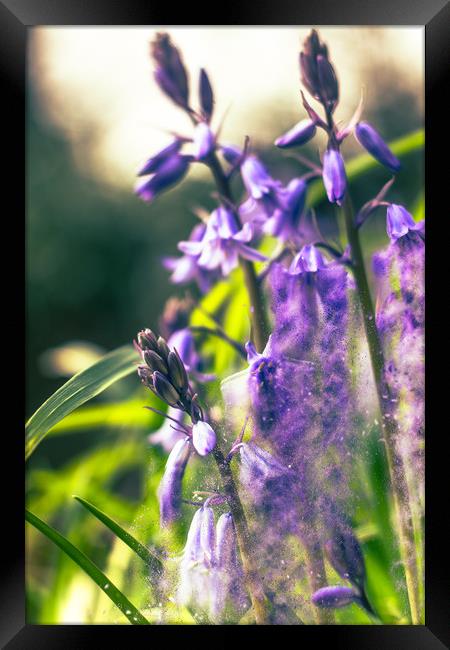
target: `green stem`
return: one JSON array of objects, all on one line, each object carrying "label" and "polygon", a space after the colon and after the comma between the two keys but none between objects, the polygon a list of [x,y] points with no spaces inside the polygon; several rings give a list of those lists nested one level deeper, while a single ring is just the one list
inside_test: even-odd
[{"label": "green stem", "polygon": [[350,197],[347,192],[342,208],[344,215],[348,240],[350,244],[352,253],[352,268],[360,301],[365,329],[381,414],[381,423],[387,460],[394,498],[394,507],[399,539],[399,547],[404,569],[412,623],[421,624],[420,601],[418,594],[418,572],[414,551],[414,532],[411,525],[413,519],[408,487],[403,460],[396,450],[395,440],[397,433],[397,425],[392,410],[390,389],[385,379],[384,364],[384,356],[375,321],[375,314],[370,293],[359,236],[359,231],[355,225],[353,208]]},{"label": "green stem", "polygon": [[222,479],[224,492],[228,498],[228,503],[234,520],[246,583],[252,603],[256,623],[262,625],[270,624],[271,608],[270,602],[265,594],[259,574],[252,557],[251,540],[250,533],[241,501],[234,480],[229,463],[225,458],[217,445],[213,453],[220,474]]},{"label": "green stem", "polygon": [[[240,265],[243,272],[245,282],[250,302],[250,316],[252,327],[252,336],[257,351],[261,352],[264,348],[267,342],[270,331],[265,308],[263,294],[255,270],[254,265],[251,261],[240,258]],[[229,202],[234,205],[233,198],[228,178],[227,178],[215,153],[208,157],[207,163],[212,173],[219,192]],[[235,209],[234,216],[239,226],[242,225]]]}]

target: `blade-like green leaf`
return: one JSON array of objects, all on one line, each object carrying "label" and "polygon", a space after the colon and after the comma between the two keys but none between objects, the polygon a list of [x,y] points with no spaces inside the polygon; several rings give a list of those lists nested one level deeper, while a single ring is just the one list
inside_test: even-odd
[{"label": "blade-like green leaf", "polygon": [[161,572],[162,568],[162,562],[158,557],[137,540],[129,533],[102,511],[92,504],[81,497],[74,495],[75,499],[105,525],[151,567],[151,569],[156,571]]},{"label": "blade-like green leaf", "polygon": [[25,459],[28,459],[38,445],[53,426],[76,408],[103,391],[112,384],[122,378],[132,373],[136,369],[137,353],[131,346],[127,345],[109,353],[85,370],[75,375],[61,387],[45,402],[37,410],[27,422],[26,431]]},{"label": "blade-like green leaf", "polygon": [[60,548],[64,552],[94,581],[128,619],[131,624],[149,625],[149,621],[142,615],[126,597],[87,556],[56,530],[44,522],[31,512],[26,509],[26,520]]},{"label": "blade-like green leaf", "polygon": [[152,403],[153,394],[149,393],[147,401],[133,399],[125,402],[111,402],[82,407],[69,414],[48,431],[48,436],[91,430],[96,428],[107,429],[118,429],[126,427],[128,429],[142,429],[148,432],[161,421],[161,417],[142,407]]},{"label": "blade-like green leaf", "polygon": [[[406,155],[423,148],[425,140],[425,136],[423,128],[416,131],[389,143],[389,146],[393,153],[400,158]],[[346,172],[349,182],[351,182],[380,164],[368,154],[365,153],[353,158],[346,163]],[[308,206],[313,207],[325,199],[326,195],[322,180],[318,179],[311,184],[308,196]]]}]

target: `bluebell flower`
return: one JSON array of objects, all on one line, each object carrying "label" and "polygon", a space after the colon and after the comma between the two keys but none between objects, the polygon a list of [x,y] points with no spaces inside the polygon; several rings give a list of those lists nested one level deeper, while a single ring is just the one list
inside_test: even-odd
[{"label": "bluebell flower", "polygon": [[204,506],[197,510],[193,518],[189,529],[186,543],[180,565],[180,580],[177,593],[177,599],[180,604],[190,606],[196,609],[208,611],[210,604],[210,596],[212,573],[215,548],[215,536],[211,532],[211,522],[214,518],[211,508]]},{"label": "bluebell flower", "polygon": [[289,270],[289,275],[296,275],[300,273],[315,273],[320,269],[325,268],[326,264],[323,256],[317,248],[317,247],[311,244],[308,244],[303,247],[295,257],[291,263]]},{"label": "bluebell flower", "polygon": [[411,231],[418,231],[420,234],[423,230],[423,222],[415,222],[411,214],[403,206],[396,204],[390,204],[387,209],[387,233],[391,241],[394,242]]},{"label": "bluebell flower", "polygon": [[187,255],[196,256],[198,265],[209,270],[220,269],[225,277],[238,265],[239,257],[254,261],[262,261],[267,258],[246,244],[254,238],[254,233],[250,224],[245,224],[240,230],[232,212],[224,206],[220,206],[211,215],[208,221],[205,233],[201,241],[197,242],[189,241],[179,242],[178,248]]},{"label": "bluebell flower", "polygon": [[185,436],[176,442],[168,458],[162,479],[158,489],[158,495],[160,507],[160,521],[162,526],[172,523],[180,516],[181,497],[182,481],[186,466],[190,456],[191,446],[189,439]]},{"label": "bluebell flower", "polygon": [[323,180],[329,201],[340,205],[345,194],[347,183],[344,162],[339,151],[335,149],[329,149],[324,153],[323,160]]},{"label": "bluebell flower", "polygon": [[216,528],[216,551],[215,556],[216,564],[211,583],[210,616],[212,621],[218,623],[224,621],[231,622],[242,615],[250,605],[249,599],[244,587],[243,570],[240,561],[235,526],[231,512],[226,512],[219,517]]},{"label": "bluebell flower", "polygon": [[216,444],[216,435],[210,424],[201,420],[192,425],[192,440],[194,447],[198,453],[202,456],[208,455],[214,448]]},{"label": "bluebell flower", "polygon": [[378,161],[394,173],[398,172],[401,166],[400,162],[392,152],[374,127],[365,122],[359,122],[355,128],[355,136],[362,146]]},{"label": "bluebell flower", "polygon": [[302,237],[299,229],[300,221],[306,201],[307,187],[306,181],[300,178],[294,178],[288,184],[283,195],[283,207],[276,209],[271,217],[268,218],[263,225],[264,232],[278,238],[283,242],[290,240],[298,244]]},{"label": "bluebell flower", "polygon": [[[153,201],[156,196],[162,192],[180,181],[187,173],[192,157],[176,153],[164,159],[164,161],[157,165],[157,170],[151,178],[139,183],[135,189],[135,193],[142,199],[147,202]],[[140,171],[142,176],[143,170]]]},{"label": "bluebell flower", "polygon": [[281,207],[280,194],[282,190],[282,183],[272,178],[265,167],[259,159],[253,155],[248,155],[241,164],[241,174],[244,185],[249,195],[250,201],[259,204],[264,210],[267,216],[271,216],[276,208]]},{"label": "bluebell flower", "polygon": [[[213,285],[216,283],[221,276],[219,269],[209,270],[199,266],[198,261],[200,253],[195,255],[189,254],[178,257],[167,257],[163,258],[163,263],[164,267],[172,272],[170,279],[174,284],[183,284],[195,281],[202,293],[208,292]],[[203,239],[206,229],[206,225],[202,223],[198,223],[194,228],[188,241],[199,242]]]}]

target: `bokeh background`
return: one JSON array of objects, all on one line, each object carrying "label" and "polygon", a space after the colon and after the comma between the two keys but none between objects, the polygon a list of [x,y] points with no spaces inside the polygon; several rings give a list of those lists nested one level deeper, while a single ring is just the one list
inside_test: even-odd
[{"label": "bokeh background", "polygon": [[[161,94],[154,81],[148,53],[156,28],[61,28],[35,27],[30,30],[28,61],[27,160],[27,417],[72,374],[93,362],[100,354],[130,341],[141,327],[156,327],[163,306],[169,295],[184,293],[170,285],[160,257],[176,253],[176,242],[187,237],[196,220],[194,207],[213,207],[212,188],[206,169],[196,164],[182,183],[148,207],[132,193],[138,165],[169,141],[168,130],[190,134],[189,120]],[[169,32],[182,53],[190,75],[192,88],[196,90],[199,68],[206,67],[217,96],[213,128],[223,122],[221,142],[242,144],[246,134],[273,176],[285,181],[305,171],[298,161],[273,147],[273,140],[306,115],[300,101],[298,53],[309,26],[278,28],[169,28]],[[123,553],[77,506],[66,506],[74,491],[95,494],[97,505],[107,504],[110,514],[150,535],[157,518],[156,510],[150,528],[143,515],[145,503],[154,503],[157,480],[164,458],[157,450],[148,458],[145,432],[139,427],[104,431],[100,418],[97,427],[73,426],[69,435],[50,436],[30,459],[27,476],[28,503],[38,515],[81,542],[100,562],[106,549],[115,571],[125,561]],[[364,91],[365,117],[390,141],[422,127],[424,106],[423,80],[423,28],[379,28],[333,27],[320,29],[340,79],[341,97],[336,119],[349,119]],[[29,533],[28,572],[28,621],[45,623],[108,619],[109,604],[102,594],[94,606],[87,596],[90,582],[35,533]],[[417,218],[423,215],[423,159],[420,151],[408,156],[389,197],[408,206]],[[390,176],[379,167],[356,182],[352,190],[357,206],[372,197]],[[136,379],[130,378],[113,387],[95,401],[102,406],[135,396]],[[364,235],[371,249],[383,240],[384,219],[380,213],[368,227]],[[351,137],[343,150],[348,158],[362,151]],[[309,148],[310,155],[317,160],[317,150]],[[330,208],[323,205],[323,219]]]}]

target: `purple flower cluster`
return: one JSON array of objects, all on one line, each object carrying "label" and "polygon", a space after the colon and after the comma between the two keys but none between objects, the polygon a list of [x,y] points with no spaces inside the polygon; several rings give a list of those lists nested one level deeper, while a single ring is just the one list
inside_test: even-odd
[{"label": "purple flower cluster", "polygon": [[419,493],[423,493],[424,375],[424,337],[425,317],[424,276],[424,221],[416,223],[403,206],[392,204],[387,208],[387,231],[391,242],[387,249],[375,255],[373,261],[378,293],[377,325],[383,344],[385,356],[386,380],[389,386],[392,403],[388,409],[397,422],[398,432],[397,448],[399,453],[414,470],[413,481],[419,484]]}]

